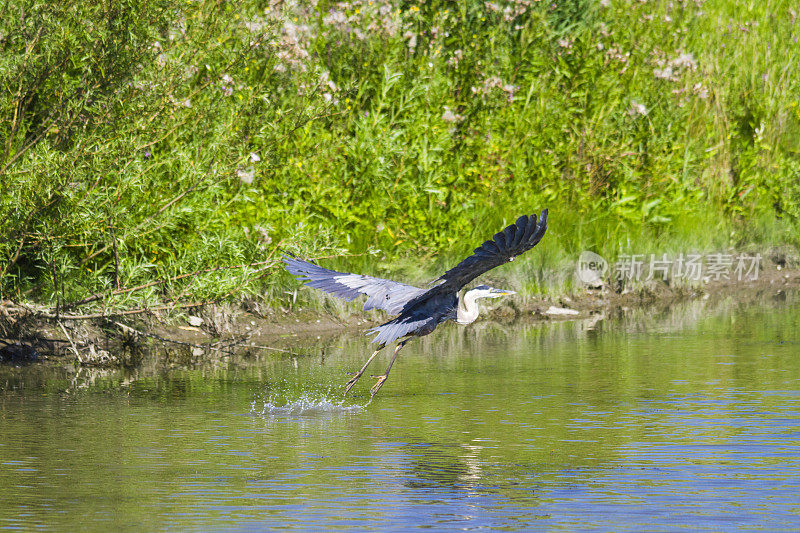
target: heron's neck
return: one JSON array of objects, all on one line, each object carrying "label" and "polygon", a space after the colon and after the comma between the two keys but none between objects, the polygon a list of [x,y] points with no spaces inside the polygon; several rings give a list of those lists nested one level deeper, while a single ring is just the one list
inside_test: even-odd
[{"label": "heron's neck", "polygon": [[463,294],[463,296],[458,298],[457,319],[457,323],[462,324],[469,324],[475,321],[479,314],[479,309],[476,296],[469,291]]}]

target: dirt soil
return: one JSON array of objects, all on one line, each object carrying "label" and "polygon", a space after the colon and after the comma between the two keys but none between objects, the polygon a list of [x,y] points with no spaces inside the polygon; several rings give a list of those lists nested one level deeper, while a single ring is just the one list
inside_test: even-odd
[{"label": "dirt soil", "polygon": [[[386,320],[386,315],[376,312],[360,312],[339,316],[326,312],[302,310],[292,311],[281,309],[257,313],[238,307],[210,305],[188,310],[185,319],[167,321],[157,313],[134,318],[114,317],[90,320],[70,320],[39,317],[9,301],[1,301],[0,306],[0,330],[5,332],[0,338],[0,364],[45,364],[107,367],[136,366],[147,356],[157,355],[173,366],[187,365],[244,350],[258,350],[289,354],[303,344],[348,332],[361,335],[365,330]],[[771,262],[761,271],[757,280],[741,281],[731,280],[711,281],[693,286],[673,286],[656,279],[631,288],[580,289],[569,294],[529,299],[524,305],[511,297],[493,302],[484,309],[479,320],[492,320],[501,322],[579,320],[602,314],[606,316],[632,309],[652,308],[657,311],[691,299],[715,300],[730,298],[745,303],[784,298],[788,292],[800,290],[800,270]]]}]

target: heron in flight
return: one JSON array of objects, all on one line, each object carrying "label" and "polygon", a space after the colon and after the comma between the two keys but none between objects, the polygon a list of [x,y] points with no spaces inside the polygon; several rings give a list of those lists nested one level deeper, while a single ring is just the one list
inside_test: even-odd
[{"label": "heron in flight", "polygon": [[396,317],[381,325],[368,330],[367,334],[375,334],[372,342],[379,346],[362,367],[346,384],[345,395],[352,388],[378,353],[389,344],[399,339],[388,367],[382,376],[374,376],[378,381],[371,387],[371,396],[375,395],[387,379],[399,351],[413,336],[423,336],[430,333],[443,321],[454,320],[460,324],[469,324],[477,319],[479,312],[477,300],[481,298],[495,298],[515,293],[514,291],[492,288],[485,285],[480,285],[460,294],[465,285],[480,275],[515,258],[535,246],[545,234],[548,210],[544,209],[538,219],[535,214],[523,216],[474,250],[473,254],[432,282],[431,287],[426,289],[370,276],[333,271],[295,257],[282,257],[287,271],[308,285],[349,301],[363,295],[368,296],[364,309],[381,309]]}]

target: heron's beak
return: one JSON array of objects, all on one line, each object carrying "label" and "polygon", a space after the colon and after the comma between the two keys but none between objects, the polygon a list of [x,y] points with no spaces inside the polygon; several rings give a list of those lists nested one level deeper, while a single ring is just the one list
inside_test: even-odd
[{"label": "heron's beak", "polygon": [[499,289],[492,289],[491,292],[491,296],[494,297],[499,297],[503,296],[516,294],[516,292],[511,290]]}]

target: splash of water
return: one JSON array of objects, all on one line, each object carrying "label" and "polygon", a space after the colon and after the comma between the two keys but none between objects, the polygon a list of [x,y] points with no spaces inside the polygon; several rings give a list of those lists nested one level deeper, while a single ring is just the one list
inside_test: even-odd
[{"label": "splash of water", "polygon": [[262,409],[258,410],[256,400],[252,403],[250,412],[254,415],[272,417],[314,416],[325,415],[333,415],[360,412],[366,408],[369,402],[363,405],[345,405],[345,400],[334,400],[329,398],[324,394],[317,397],[307,394],[296,399],[282,403],[272,396],[264,403]]}]

